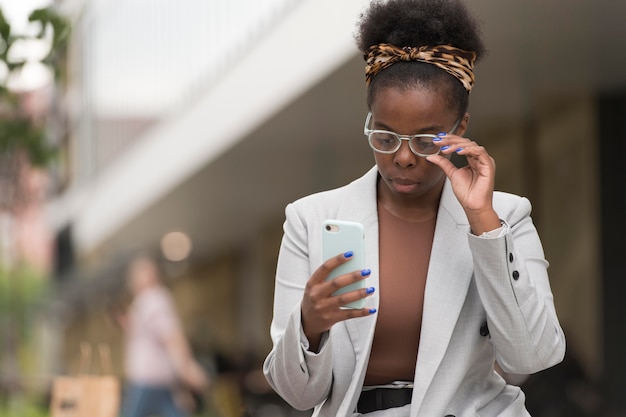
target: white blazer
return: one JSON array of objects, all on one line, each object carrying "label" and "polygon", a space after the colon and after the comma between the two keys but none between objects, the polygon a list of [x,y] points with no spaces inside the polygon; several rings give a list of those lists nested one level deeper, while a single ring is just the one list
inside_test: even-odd
[{"label": "white blazer", "polygon": [[[538,235],[530,217],[531,206],[528,199],[496,191],[493,200],[495,210],[508,226],[508,232],[497,238],[480,238],[469,233],[469,225],[463,209],[446,181],[439,207],[426,284],[422,325],[410,412],[411,417],[529,416],[524,405],[524,395],[519,388],[508,385],[494,370],[494,360],[498,361],[504,371],[516,374],[534,373],[559,363],[565,354],[565,338],[556,314],[547,273],[547,264]],[[366,239],[366,267],[373,271],[365,284],[378,290],[367,299],[368,306],[378,308],[379,296],[378,221],[376,197],[377,168],[374,167],[362,177],[343,187],[305,197],[287,206],[283,237],[277,266],[273,321],[271,327],[273,346],[264,363],[264,374],[274,390],[294,408],[302,410],[315,408],[313,416],[333,417],[358,415],[354,411],[362,388],[375,329],[377,314],[337,323],[323,336],[319,354],[310,352],[301,325],[300,305],[306,282],[322,262],[321,239],[322,222],[327,219],[355,220],[364,224]]]}]

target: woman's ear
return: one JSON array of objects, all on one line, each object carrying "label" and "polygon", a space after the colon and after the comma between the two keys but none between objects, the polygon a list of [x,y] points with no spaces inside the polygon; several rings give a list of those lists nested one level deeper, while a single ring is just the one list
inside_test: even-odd
[{"label": "woman's ear", "polygon": [[463,137],[468,128],[470,117],[470,113],[466,112],[463,117],[462,117],[456,130],[454,133],[459,136]]}]

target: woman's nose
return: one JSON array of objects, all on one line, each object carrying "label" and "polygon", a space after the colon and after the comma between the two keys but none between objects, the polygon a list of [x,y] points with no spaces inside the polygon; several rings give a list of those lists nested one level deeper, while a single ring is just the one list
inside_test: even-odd
[{"label": "woman's nose", "polygon": [[417,157],[410,149],[408,141],[402,140],[399,148],[394,155],[394,160],[395,164],[399,166],[404,168],[414,166],[416,163],[416,159]]}]

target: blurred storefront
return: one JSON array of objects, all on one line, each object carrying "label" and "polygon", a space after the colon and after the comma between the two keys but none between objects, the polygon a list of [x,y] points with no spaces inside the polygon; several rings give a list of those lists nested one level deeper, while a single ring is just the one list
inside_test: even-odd
[{"label": "blurred storefront", "polygon": [[[48,217],[56,235],[56,278],[60,291],[51,317],[60,333],[54,372],[73,370],[80,340],[111,344],[117,369],[121,373],[120,336],[105,314],[111,302],[123,300],[123,264],[128,254],[137,249],[161,251],[169,280],[195,350],[216,373],[234,378],[239,394],[274,402],[258,372],[271,343],[269,339],[274,271],[285,204],[301,196],[346,183],[368,169],[374,162],[361,130],[366,112],[362,60],[353,43],[353,30],[365,0],[191,1],[183,6],[174,1],[95,1],[63,0],[58,5],[75,18],[71,82],[65,98],[70,110],[70,130],[63,144],[63,158],[55,173],[55,195],[48,207]],[[606,387],[626,383],[626,365],[618,353],[626,349],[625,330],[618,327],[626,309],[616,259],[602,254],[607,247],[625,249],[615,230],[626,230],[619,213],[626,213],[623,153],[626,134],[622,125],[626,92],[626,56],[613,51],[624,51],[626,4],[609,1],[546,1],[540,2],[473,0],[470,5],[482,22],[489,54],[477,70],[478,85],[471,99],[471,123],[468,135],[489,149],[498,164],[497,188],[530,197],[548,260],[557,308],[568,339],[569,354],[583,378],[602,385],[602,400],[617,404],[617,393]],[[179,231],[191,245],[188,255],[169,259],[162,250],[164,236]]]}]

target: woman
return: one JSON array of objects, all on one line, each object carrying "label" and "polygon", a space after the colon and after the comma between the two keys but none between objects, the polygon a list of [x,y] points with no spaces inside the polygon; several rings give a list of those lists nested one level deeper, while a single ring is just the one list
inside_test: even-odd
[{"label": "woman", "polygon": [[[306,197],[288,205],[277,269],[274,315],[271,334],[274,345],[263,366],[268,382],[293,408],[314,409],[315,416],[528,416],[521,390],[506,383],[494,369],[496,362],[505,373],[526,374],[537,372],[562,361],[566,343],[555,312],[542,246],[530,217],[531,205],[525,198],[494,191],[495,164],[486,149],[464,136],[469,123],[468,98],[474,83],[473,64],[484,52],[477,26],[462,3],[456,0],[393,0],[372,3],[360,21],[356,42],[365,55],[368,113],[364,129],[377,165],[359,179],[341,188]],[[326,281],[329,271],[350,260],[349,252],[321,262],[321,225],[325,219],[353,220],[365,225],[367,268]],[[365,288],[334,297],[336,289],[364,279]],[[346,310],[340,306],[366,297],[367,308]],[[465,156],[468,165],[458,168],[449,161],[452,154]]]},{"label": "woman", "polygon": [[196,398],[208,387],[208,376],[194,357],[184,332],[170,293],[162,282],[158,264],[149,255],[139,255],[128,264],[128,285],[133,297],[127,316],[118,318],[120,324],[126,333],[125,354],[125,367],[127,383],[121,417],[147,417],[151,416],[170,417],[184,417],[188,415],[180,403],[191,406],[192,398],[197,392]]}]

